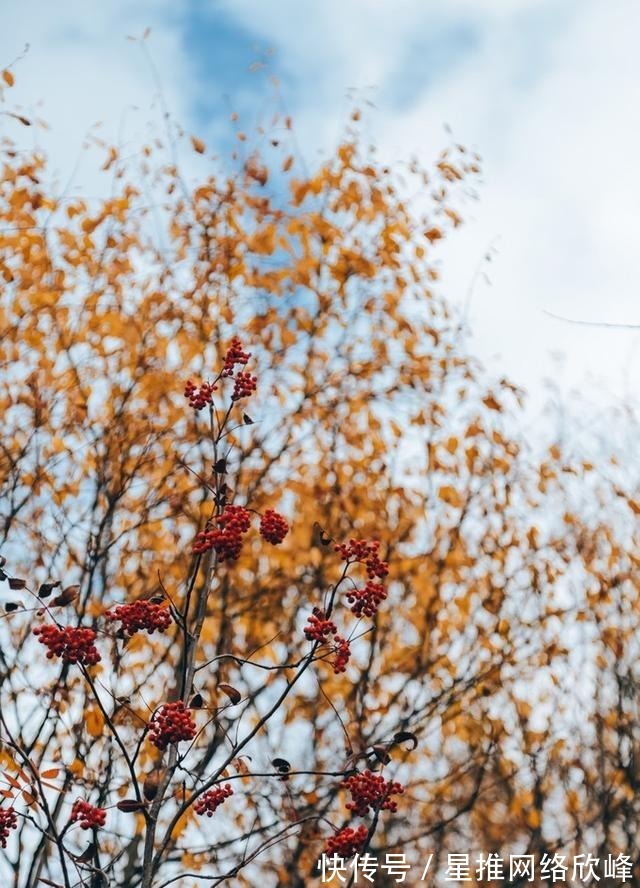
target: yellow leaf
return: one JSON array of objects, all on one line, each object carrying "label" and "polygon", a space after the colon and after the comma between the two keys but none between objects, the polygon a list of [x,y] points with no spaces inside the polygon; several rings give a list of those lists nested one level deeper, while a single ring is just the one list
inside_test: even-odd
[{"label": "yellow leaf", "polygon": [[2,77],[5,83],[9,86],[13,86],[15,81],[14,80],[14,76],[8,69],[4,69],[2,73]]}]

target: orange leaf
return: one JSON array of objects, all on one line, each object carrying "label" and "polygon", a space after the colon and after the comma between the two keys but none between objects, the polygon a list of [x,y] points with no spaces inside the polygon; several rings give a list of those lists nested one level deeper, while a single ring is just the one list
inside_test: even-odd
[{"label": "orange leaf", "polygon": [[200,139],[194,136],[191,136],[191,143],[193,148],[197,153],[202,154],[205,152],[206,148],[205,143]]},{"label": "orange leaf", "polygon": [[451,485],[446,485],[441,487],[438,493],[439,498],[444,502],[454,507],[459,508],[462,504],[462,498],[456,488]]},{"label": "orange leaf", "polygon": [[483,403],[490,409],[498,411],[501,411],[502,408],[500,404],[493,395],[494,394],[490,394],[483,398]]},{"label": "orange leaf", "polygon": [[15,789],[21,790],[21,784],[14,778],[5,771],[3,773],[5,779],[9,784],[11,786]]},{"label": "orange leaf", "polygon": [[84,721],[86,729],[90,736],[94,737],[98,737],[102,735],[104,731],[105,721],[103,715],[97,707],[91,707],[86,711]]}]

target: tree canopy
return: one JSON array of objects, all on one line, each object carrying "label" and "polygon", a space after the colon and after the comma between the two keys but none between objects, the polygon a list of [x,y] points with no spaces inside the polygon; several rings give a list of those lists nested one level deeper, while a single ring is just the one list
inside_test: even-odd
[{"label": "tree canopy", "polygon": [[[595,850],[635,853],[638,565],[637,494],[618,471],[606,471],[550,442],[542,455],[520,432],[520,390],[507,379],[491,379],[470,354],[461,317],[438,292],[437,243],[461,224],[468,194],[481,171],[478,156],[453,143],[429,167],[386,168],[363,142],[353,122],[334,154],[310,171],[292,147],[290,120],[278,119],[267,133],[239,136],[237,153],[199,179],[183,174],[175,157],[208,152],[199,138],[173,138],[126,155],[110,146],[101,165],[109,198],[78,197],[55,188],[45,156],[5,136],[0,177],[0,404],[1,687],[0,750],[6,833],[0,872],[16,885],[93,885],[244,884],[303,885],[318,877],[316,863],[324,848],[348,850],[344,829],[362,827],[353,847],[439,857],[459,848],[549,854],[591,841]],[[5,110],[5,130],[25,125]]]}]

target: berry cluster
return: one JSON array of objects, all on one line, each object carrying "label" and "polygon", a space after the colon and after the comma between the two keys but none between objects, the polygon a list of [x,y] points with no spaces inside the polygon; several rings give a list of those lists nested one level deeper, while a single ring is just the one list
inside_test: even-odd
[{"label": "berry cluster", "polygon": [[79,663],[85,665],[94,665],[100,661],[101,657],[94,644],[96,636],[95,631],[89,628],[75,627],[67,627],[61,628],[48,624],[33,629],[33,634],[37,636],[40,642],[48,648],[47,658],[51,659],[55,656],[59,657],[66,663],[74,664]]},{"label": "berry cluster", "polygon": [[242,398],[251,396],[256,391],[257,385],[257,377],[253,376],[250,374],[239,371],[235,377],[234,389],[231,398],[232,401],[236,401]]},{"label": "berry cluster", "polygon": [[351,605],[351,611],[358,616],[374,617],[379,606],[387,598],[387,591],[383,585],[369,580],[363,589],[353,589],[347,593],[346,597]]},{"label": "berry cluster", "polygon": [[404,793],[404,787],[399,783],[385,780],[383,776],[374,774],[367,770],[359,774],[354,775],[343,781],[341,785],[350,791],[353,800],[346,804],[346,808],[358,816],[365,816],[371,810],[388,810],[393,812],[397,811],[397,803],[389,796]]},{"label": "berry cluster", "polygon": [[92,828],[98,828],[104,826],[106,818],[106,810],[98,807],[93,806],[84,800],[76,800],[73,805],[70,818],[71,822],[79,822],[80,827],[85,830]]},{"label": "berry cluster", "polygon": [[106,618],[111,621],[120,621],[122,633],[132,636],[138,631],[145,630],[152,635],[156,630],[162,633],[170,626],[172,619],[168,608],[160,604],[140,600],[118,606],[114,609],[105,613]]},{"label": "berry cluster", "polygon": [[238,337],[234,337],[226,353],[224,360],[224,367],[221,374],[222,377],[233,377],[235,364],[246,365],[252,353],[243,352],[242,343]]},{"label": "berry cluster", "polygon": [[337,627],[333,621],[327,619],[325,613],[317,607],[314,607],[311,615],[309,616],[307,625],[304,628],[304,634],[308,640],[324,643],[328,640],[329,635],[335,635],[337,632]]},{"label": "berry cluster", "polygon": [[184,395],[188,400],[190,406],[197,410],[201,410],[206,406],[211,404],[213,393],[217,387],[213,384],[202,382],[198,387],[190,380],[188,380],[185,386]]},{"label": "berry cluster", "polygon": [[351,655],[350,645],[348,640],[339,635],[336,635],[334,641],[334,648],[335,656],[333,664],[333,670],[336,675],[345,672],[349,660]]},{"label": "berry cluster", "polygon": [[0,847],[6,848],[7,844],[7,839],[9,835],[9,831],[17,828],[17,816],[13,807],[8,807],[6,808],[0,808]]},{"label": "berry cluster", "polygon": [[250,526],[250,514],[244,507],[228,505],[217,519],[217,527],[198,533],[193,546],[193,553],[198,554],[213,548],[217,553],[221,562],[238,560],[243,542],[243,534],[247,532]]},{"label": "berry cluster", "polygon": [[368,578],[372,580],[376,577],[382,579],[388,575],[389,571],[388,563],[381,560],[379,554],[380,545],[379,541],[375,541],[357,540],[352,538],[346,544],[340,544],[335,547],[335,551],[339,553],[344,561],[351,563],[355,562],[360,563],[364,563],[366,566]]},{"label": "berry cluster", "polygon": [[163,704],[159,711],[155,714],[150,724],[149,736],[152,743],[160,750],[165,750],[169,744],[177,743],[183,740],[191,740],[197,733],[196,725],[189,710],[182,700],[175,702]]},{"label": "berry cluster", "polygon": [[363,824],[355,829],[352,827],[345,827],[328,839],[325,851],[326,856],[333,856],[334,854],[343,859],[347,859],[360,852],[364,846],[368,836],[368,830]]},{"label": "berry cluster", "polygon": [[278,545],[283,541],[289,529],[287,521],[279,514],[271,509],[267,509],[261,518],[259,531],[261,535],[265,540],[273,545]]},{"label": "berry cluster", "polygon": [[223,786],[216,787],[204,793],[194,804],[194,809],[198,815],[204,815],[211,817],[218,807],[229,797],[233,794],[233,790],[228,783]]}]

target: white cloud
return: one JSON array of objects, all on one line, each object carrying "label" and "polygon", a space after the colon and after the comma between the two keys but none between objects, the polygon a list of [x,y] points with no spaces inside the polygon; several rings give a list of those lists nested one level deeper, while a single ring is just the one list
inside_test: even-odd
[{"label": "white cloud", "polygon": [[[554,0],[450,0],[446,5],[414,0],[331,0],[322,3],[251,0],[211,0],[211,13],[225,12],[278,51],[277,64],[296,86],[298,131],[310,161],[318,145],[330,149],[344,120],[346,88],[379,85],[368,127],[386,160],[418,155],[427,162],[444,143],[443,122],[451,124],[458,139],[482,151],[486,174],[480,202],[471,208],[474,219],[443,248],[443,290],[462,303],[478,261],[495,236],[499,252],[490,270],[493,286],[476,288],[471,311],[476,350],[489,361],[495,353],[515,380],[535,389],[543,375],[558,375],[550,353],[563,350],[568,384],[581,381],[589,371],[605,380],[614,393],[624,394],[640,366],[640,333],[565,325],[544,315],[544,308],[574,318],[640,323],[640,251],[636,242],[640,204],[640,113],[636,95],[640,72],[637,42],[640,8],[635,0]],[[29,41],[32,50],[18,67],[16,95],[29,105],[42,96],[42,114],[55,125],[43,139],[63,177],[72,171],[83,136],[92,123],[103,119],[106,138],[117,139],[124,111],[126,134],[136,139],[151,116],[159,118],[152,75],[138,47],[124,38],[152,25],[152,55],[161,75],[167,102],[177,119],[193,130],[192,101],[201,89],[178,23],[189,7],[145,0],[89,5],[73,0],[57,7],[42,0],[28,0],[12,8],[12,24],[0,33],[0,58],[5,64]],[[472,30],[472,38],[462,51],[447,58],[447,40],[455,40],[461,26]],[[85,189],[93,186],[91,161],[76,176]],[[434,54],[432,71],[420,56],[421,47]],[[210,89],[215,92],[215,68],[212,62]],[[140,113],[124,110],[138,104]]]},{"label": "white cloud", "polygon": [[[101,124],[94,132],[109,143],[141,135],[151,116],[159,120],[160,114],[151,106],[158,100],[152,73],[139,46],[126,39],[127,35],[141,36],[146,26],[153,23],[153,59],[162,74],[167,101],[180,118],[187,110],[180,98],[186,94],[183,86],[186,79],[179,36],[171,26],[169,3],[123,0],[102,4],[69,0],[63,4],[51,4],[37,0],[25,0],[11,7],[11,26],[0,30],[0,67],[7,65],[29,44],[29,51],[15,66],[16,84],[10,100],[20,102],[29,113],[45,119],[52,129],[45,134],[35,128],[25,138],[25,130],[15,134],[24,145],[30,136],[47,150],[61,179],[65,180],[74,171],[86,134],[96,124]],[[88,160],[77,169],[75,179],[85,189],[95,183],[95,161]]]},{"label": "white cloud", "polygon": [[[443,250],[443,285],[447,293],[462,302],[478,261],[496,235],[499,252],[491,267],[492,288],[478,288],[471,306],[476,348],[487,360],[497,352],[513,377],[536,389],[543,375],[558,375],[552,353],[564,351],[567,384],[579,383],[590,371],[618,394],[629,393],[629,381],[640,368],[640,333],[569,325],[547,318],[544,309],[580,319],[640,323],[640,251],[637,244],[640,203],[640,116],[637,100],[640,64],[637,48],[640,7],[632,0],[585,0],[581,4],[454,0],[445,5],[421,2],[337,2],[307,5],[288,0],[275,7],[252,0],[225,0],[226,9],[277,45],[286,67],[306,78],[308,71],[321,72],[324,81],[301,110],[304,143],[334,139],[346,86],[382,85],[373,127],[382,155],[394,160],[416,152],[427,161],[443,143],[442,123],[451,123],[457,138],[478,148],[485,158],[486,183],[472,223]],[[412,106],[399,112],[383,86],[410,46],[423,44],[442,23],[473,23],[479,30],[479,39],[454,66],[434,74]]]}]

